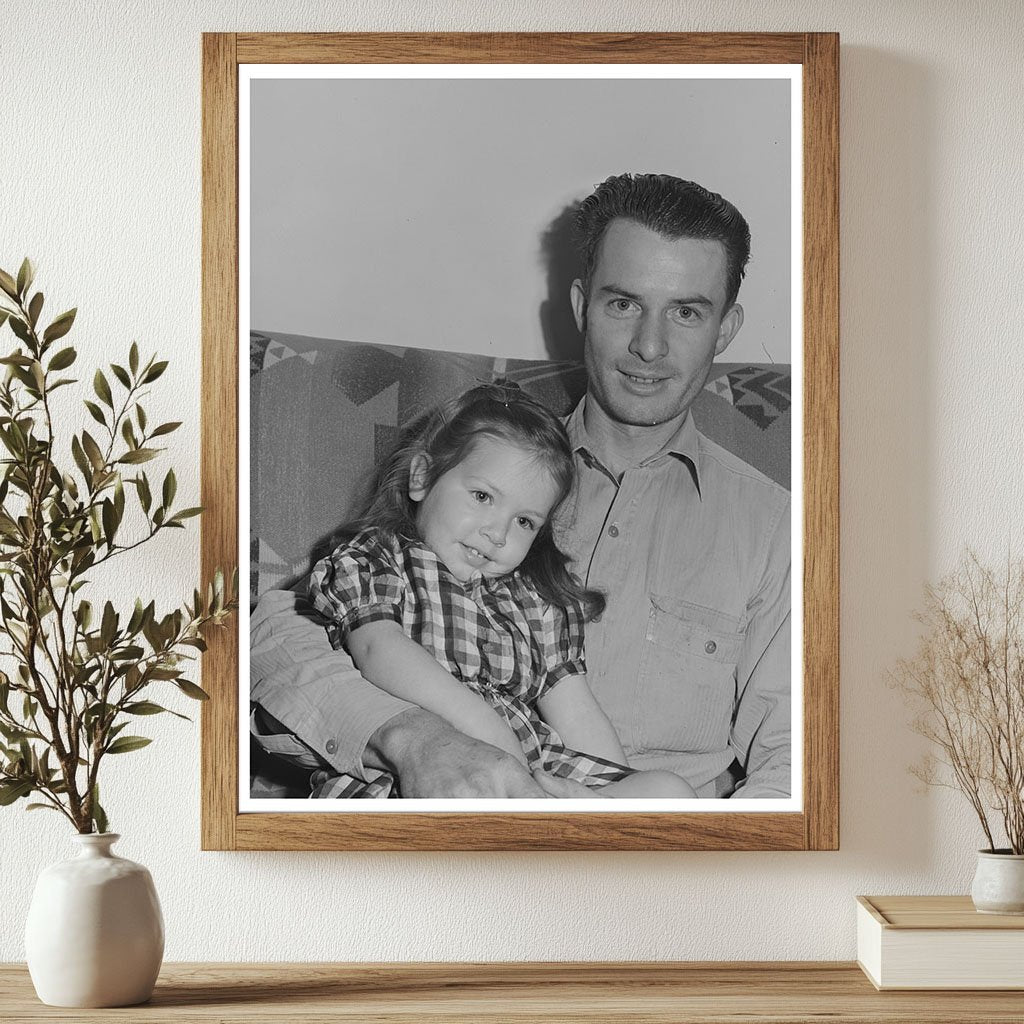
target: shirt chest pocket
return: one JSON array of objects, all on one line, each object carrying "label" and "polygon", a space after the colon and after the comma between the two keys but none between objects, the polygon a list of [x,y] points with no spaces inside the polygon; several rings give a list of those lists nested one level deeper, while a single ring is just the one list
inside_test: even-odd
[{"label": "shirt chest pocket", "polygon": [[721,614],[671,598],[651,594],[644,650],[640,663],[636,734],[645,749],[686,752],[706,752],[724,749],[727,745],[736,695],[736,668],[745,635]]}]

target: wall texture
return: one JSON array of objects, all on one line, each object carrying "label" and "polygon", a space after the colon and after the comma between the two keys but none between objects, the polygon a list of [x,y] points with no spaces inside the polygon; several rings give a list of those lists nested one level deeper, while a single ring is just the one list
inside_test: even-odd
[{"label": "wall texture", "polygon": [[260,330],[524,358],[568,358],[579,353],[580,341],[567,297],[575,271],[564,212],[610,174],[625,170],[666,172],[698,182],[723,194],[743,212],[755,241],[741,290],[746,323],[722,358],[729,361],[790,362],[791,338],[790,80],[754,80],[359,80],[258,80],[251,85],[251,325]]},{"label": "wall texture", "polygon": [[[188,423],[169,445],[185,497],[198,493],[199,323],[199,33],[204,30],[838,30],[842,35],[842,850],[815,854],[306,855],[198,852],[198,734],[183,722],[156,720],[154,745],[113,765],[104,799],[123,838],[120,852],[150,866],[165,906],[169,959],[846,959],[854,955],[854,894],[869,892],[965,892],[980,839],[965,807],[943,790],[921,794],[904,767],[920,751],[899,698],[886,685],[886,670],[913,644],[912,612],[924,581],[951,567],[967,543],[992,560],[1022,546],[1021,393],[1019,253],[1024,233],[1019,6],[1012,0],[933,0],[757,3],[753,0],[548,3],[507,0],[484,7],[456,0],[328,2],[195,0],[174,4],[8,0],[0,42],[0,267],[32,254],[52,308],[81,307],[74,335],[84,366],[121,357],[133,339],[174,359],[148,410]],[[0,810],[0,960],[23,957],[20,930],[37,870],[71,849],[57,817]],[[197,531],[176,535],[137,563],[131,578],[108,581],[112,594],[127,599],[144,586],[168,604],[190,592],[197,569]]]}]

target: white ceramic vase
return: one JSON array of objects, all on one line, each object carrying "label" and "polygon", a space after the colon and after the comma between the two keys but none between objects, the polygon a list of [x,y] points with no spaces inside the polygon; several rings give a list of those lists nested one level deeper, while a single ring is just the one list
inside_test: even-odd
[{"label": "white ceramic vase", "polygon": [[979,851],[977,868],[971,891],[972,898],[976,909],[982,913],[1024,915],[1024,855],[1013,854],[1008,850],[993,851]]},{"label": "white ceramic vase", "polygon": [[78,856],[43,869],[38,879],[26,923],[26,960],[39,999],[48,1005],[71,1007],[112,1007],[139,1004],[151,996],[162,962],[164,942],[163,918],[151,876],[145,867],[114,855],[110,848],[120,837],[114,833],[73,836],[81,848]]}]

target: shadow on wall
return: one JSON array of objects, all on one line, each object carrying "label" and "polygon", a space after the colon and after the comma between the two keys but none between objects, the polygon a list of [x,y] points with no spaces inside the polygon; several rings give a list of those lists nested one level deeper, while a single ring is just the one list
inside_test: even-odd
[{"label": "shadow on wall", "polygon": [[551,359],[578,362],[583,360],[583,338],[576,326],[570,302],[571,283],[580,275],[581,267],[574,243],[573,224],[578,204],[574,203],[566,207],[549,225],[541,238],[541,255],[546,277],[547,297],[540,305],[539,319],[547,357]]},{"label": "shadow on wall", "polygon": [[929,506],[935,454],[929,447],[935,415],[932,344],[937,268],[932,225],[937,215],[932,154],[942,142],[935,137],[935,84],[932,70],[880,50],[849,46],[842,53],[841,302],[841,405],[842,795],[842,849],[875,871],[929,871],[949,823],[928,820],[938,801],[925,798],[906,768],[922,750],[908,727],[911,714],[887,680],[897,658],[911,652],[915,634],[910,612],[920,605],[923,584],[933,572],[934,510]]}]

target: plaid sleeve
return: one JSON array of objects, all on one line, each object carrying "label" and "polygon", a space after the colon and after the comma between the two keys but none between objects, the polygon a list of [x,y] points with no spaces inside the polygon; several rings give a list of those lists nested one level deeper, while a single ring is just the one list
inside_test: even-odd
[{"label": "plaid sleeve", "polygon": [[352,630],[372,621],[402,621],[405,591],[405,582],[388,547],[379,540],[361,533],[350,542],[339,547],[315,565],[308,582],[308,597],[318,612],[330,621],[328,631],[335,646],[343,646]]},{"label": "plaid sleeve", "polygon": [[580,602],[574,601],[564,607],[547,604],[542,616],[543,641],[547,673],[543,689],[548,690],[569,675],[586,675],[584,648],[584,613]]}]

